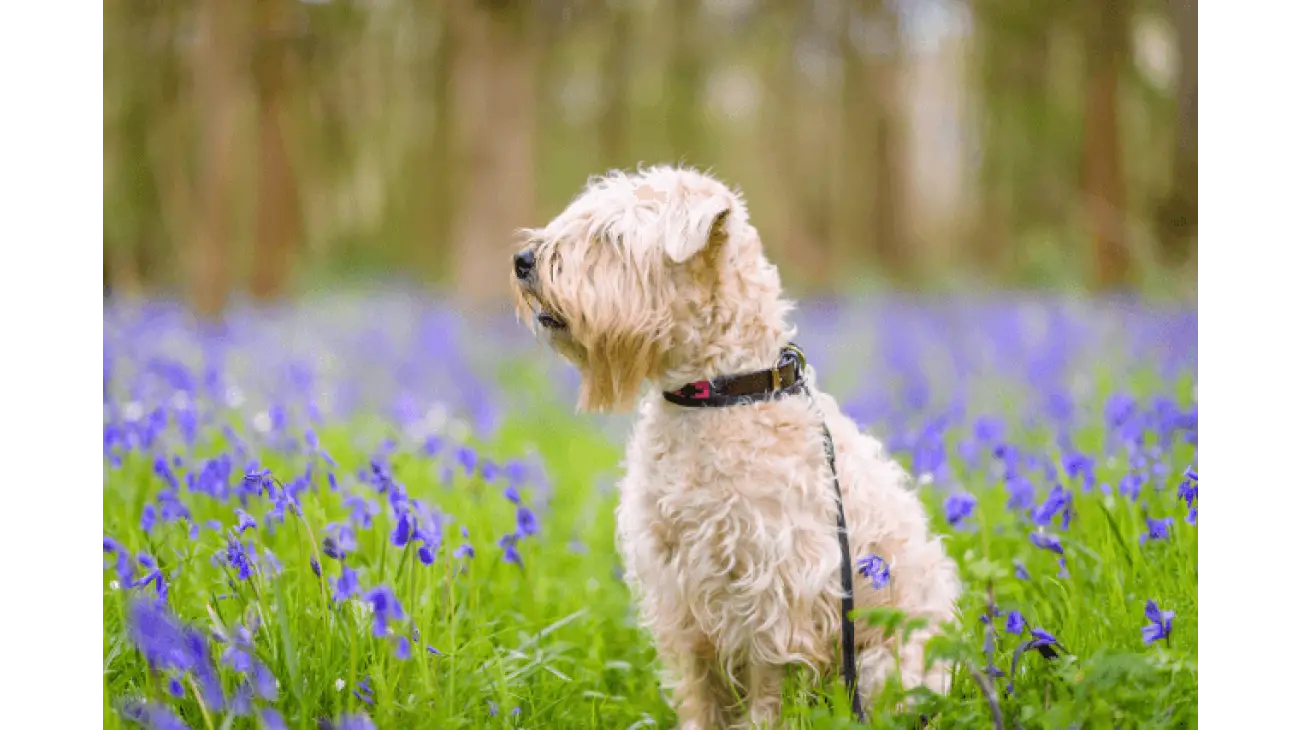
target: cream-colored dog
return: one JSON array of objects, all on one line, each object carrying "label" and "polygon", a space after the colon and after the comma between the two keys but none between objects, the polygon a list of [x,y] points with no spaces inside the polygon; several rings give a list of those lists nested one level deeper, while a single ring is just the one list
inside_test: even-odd
[{"label": "cream-colored dog", "polygon": [[619,547],[644,625],[653,633],[682,727],[699,728],[775,724],[779,717],[784,667],[802,663],[822,675],[838,671],[841,630],[841,554],[837,531],[837,504],[823,438],[823,421],[833,437],[851,553],[855,561],[876,554],[889,564],[891,580],[879,590],[861,574],[853,580],[856,607],[891,605],[930,623],[900,646],[860,620],[855,623],[859,692],[869,699],[891,672],[899,671],[902,684],[946,691],[948,669],[923,660],[924,644],[953,613],[960,584],[903,469],[839,410],[834,399],[817,391],[811,369],[806,373],[807,392],[722,408],[686,408],[667,401],[661,393],[693,382],[771,368],[794,334],[776,268],[766,259],[741,197],[717,180],[691,169],[655,167],[632,174],[614,173],[596,179],[546,228],[525,230],[526,242],[514,258],[512,276],[518,312],[582,373],[579,407],[593,411],[632,407],[647,381],[654,387],[640,399],[616,516]]}]

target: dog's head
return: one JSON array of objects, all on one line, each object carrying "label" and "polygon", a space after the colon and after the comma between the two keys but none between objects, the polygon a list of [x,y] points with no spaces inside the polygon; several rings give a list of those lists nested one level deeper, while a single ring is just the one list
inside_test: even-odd
[{"label": "dog's head", "polygon": [[523,230],[524,244],[513,257],[511,275],[517,313],[559,353],[577,366],[583,376],[578,407],[589,410],[623,409],[631,406],[643,381],[661,379],[667,371],[698,359],[705,348],[725,350],[727,337],[740,338],[774,330],[757,345],[774,353],[786,331],[777,273],[764,257],[741,196],[716,179],[688,168],[654,167],[632,174],[616,172],[591,180],[584,191],[545,228]]}]

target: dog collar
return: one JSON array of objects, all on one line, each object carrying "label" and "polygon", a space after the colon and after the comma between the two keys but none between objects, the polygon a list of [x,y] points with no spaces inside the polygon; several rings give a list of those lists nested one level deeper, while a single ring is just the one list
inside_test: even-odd
[{"label": "dog collar", "polygon": [[803,389],[806,358],[798,346],[792,343],[783,347],[775,365],[770,368],[741,374],[691,382],[676,390],[662,392],[665,400],[683,407],[721,407],[747,404],[781,397]]}]

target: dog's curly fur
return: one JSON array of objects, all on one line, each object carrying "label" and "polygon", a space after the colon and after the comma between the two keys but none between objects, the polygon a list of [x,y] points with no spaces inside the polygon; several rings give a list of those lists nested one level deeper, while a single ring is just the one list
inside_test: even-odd
[{"label": "dog's curly fur", "polygon": [[800,395],[735,407],[690,409],[667,403],[659,393],[693,381],[770,367],[794,334],[776,268],[766,259],[741,197],[716,179],[691,169],[655,167],[628,174],[616,172],[597,178],[547,227],[523,231],[533,266],[512,271],[517,311],[582,373],[579,408],[591,410],[627,409],[649,381],[628,448],[617,516],[618,544],[644,625],[654,637],[682,728],[773,725],[779,716],[784,667],[803,664],[821,675],[834,674],[839,662],[841,555],[836,535],[836,506],[820,427],[824,418],[835,444],[852,556],[880,555],[891,565],[891,584],[879,591],[857,574],[853,594],[858,607],[889,605],[930,622],[900,647],[859,620],[856,650],[860,693],[868,700],[891,672],[898,670],[903,684],[947,691],[948,667],[925,663],[923,645],[953,613],[960,583],[903,469],[887,457],[879,441],[861,432],[816,385],[814,371],[807,369],[811,397]]}]

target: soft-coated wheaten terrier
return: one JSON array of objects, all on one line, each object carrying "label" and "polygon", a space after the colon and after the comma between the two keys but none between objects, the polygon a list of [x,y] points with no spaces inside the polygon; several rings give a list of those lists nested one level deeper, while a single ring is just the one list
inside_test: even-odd
[{"label": "soft-coated wheaten terrier", "polygon": [[[579,407],[590,411],[631,408],[648,381],[628,448],[616,517],[619,547],[644,625],[655,640],[682,727],[699,728],[774,724],[779,717],[784,667],[801,663],[822,674],[843,670],[867,699],[897,670],[904,686],[946,691],[948,669],[923,660],[924,644],[953,613],[959,587],[954,565],[928,527],[927,517],[902,468],[886,456],[879,441],[862,433],[815,384],[815,375],[791,344],[790,303],[782,297],[777,270],[766,258],[741,196],[707,174],[688,169],[657,166],[631,174],[616,172],[596,179],[545,228],[526,230],[511,273],[519,314],[582,373]],[[852,582],[852,603],[858,607],[891,605],[929,622],[900,646],[860,620],[843,627],[844,582]],[[876,581],[845,568],[872,555]],[[853,659],[841,664],[845,637],[852,637]],[[880,565],[888,564],[888,582],[881,586]]]}]

